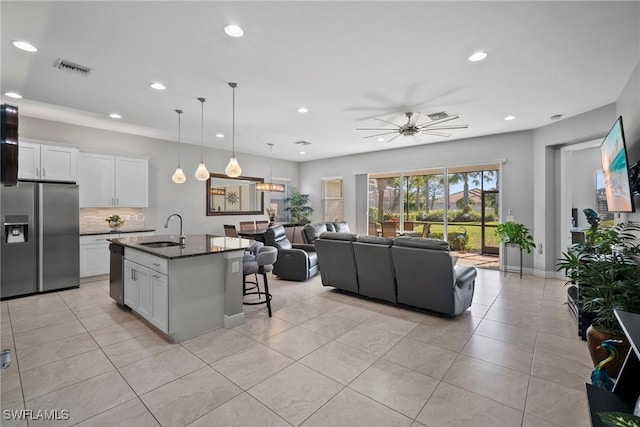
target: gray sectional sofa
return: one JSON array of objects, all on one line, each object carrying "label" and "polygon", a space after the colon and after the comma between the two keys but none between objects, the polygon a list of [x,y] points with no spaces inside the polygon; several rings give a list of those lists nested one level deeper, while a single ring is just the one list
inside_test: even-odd
[{"label": "gray sectional sofa", "polygon": [[448,243],[442,240],[413,237],[385,238],[381,237],[359,236],[350,233],[326,232],[314,241],[323,285],[330,286],[356,294],[392,303],[455,316],[465,311],[472,303],[477,272],[474,267],[455,265],[455,258],[451,256]]}]

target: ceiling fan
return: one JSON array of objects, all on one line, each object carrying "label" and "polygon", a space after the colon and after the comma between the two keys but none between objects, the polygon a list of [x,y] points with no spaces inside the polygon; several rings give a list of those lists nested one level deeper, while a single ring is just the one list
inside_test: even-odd
[{"label": "ceiling fan", "polygon": [[385,132],[367,136],[363,138],[370,138],[393,134],[397,134],[386,142],[392,141],[400,136],[412,136],[420,142],[419,134],[432,135],[432,136],[449,137],[450,133],[441,132],[442,130],[463,129],[468,127],[468,125],[449,125],[439,126],[444,123],[453,120],[458,119],[459,115],[450,115],[445,112],[434,113],[426,116],[431,120],[429,122],[418,124],[421,114],[416,112],[406,112],[407,123],[401,125],[385,120],[377,118],[374,119],[389,124],[396,128],[358,128],[355,130],[376,131],[383,131]]}]

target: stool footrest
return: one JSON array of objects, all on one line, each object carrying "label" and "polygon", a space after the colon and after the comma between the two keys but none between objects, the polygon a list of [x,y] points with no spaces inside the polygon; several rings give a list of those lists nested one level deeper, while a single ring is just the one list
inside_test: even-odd
[{"label": "stool footrest", "polygon": [[252,305],[265,304],[272,299],[272,295],[264,292],[256,291],[254,292],[248,292],[243,295],[265,295],[265,300],[263,300],[256,302],[243,302],[244,305]]}]

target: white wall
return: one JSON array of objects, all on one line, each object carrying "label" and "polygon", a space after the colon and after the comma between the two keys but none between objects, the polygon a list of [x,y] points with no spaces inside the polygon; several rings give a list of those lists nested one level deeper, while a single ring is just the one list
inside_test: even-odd
[{"label": "white wall", "polygon": [[[231,216],[206,216],[205,182],[196,181],[193,174],[200,160],[200,146],[183,143],[181,147],[182,153],[181,165],[187,176],[187,182],[179,185],[172,182],[171,177],[177,165],[178,145],[174,142],[44,120],[21,116],[20,121],[20,137],[63,143],[75,146],[81,151],[124,156],[149,158],[149,207],[145,212],[146,227],[154,228],[161,234],[168,230],[163,229],[164,220],[172,213],[178,213],[183,216],[185,233],[194,234],[208,233],[213,234],[223,234],[223,224],[236,224],[242,220],[266,219],[266,215],[256,216],[235,215]],[[269,179],[269,158],[240,153],[236,153],[244,175]],[[224,169],[230,156],[230,152],[205,147],[204,161],[210,172],[224,173]],[[299,163],[273,159],[274,176],[289,178],[291,186],[297,186],[299,179]],[[171,222],[168,233],[178,233],[178,224]],[[264,201],[268,203],[268,193]]]},{"label": "white wall", "polygon": [[[307,162],[300,164],[300,190],[310,195],[312,206],[316,210],[315,221],[319,220],[318,214],[321,200],[321,178],[326,177],[342,176],[344,180],[344,201],[345,219],[351,224],[355,224],[355,175],[361,173],[391,172],[460,165],[495,163],[501,159],[505,160],[502,170],[502,201],[501,205],[503,214],[510,208],[518,221],[533,229],[533,200],[531,196],[533,189],[532,178],[533,174],[531,158],[532,154],[532,132],[527,131],[445,142],[335,158]],[[528,268],[532,267],[532,256],[525,256],[523,265]],[[515,259],[510,264],[516,265]]]}]

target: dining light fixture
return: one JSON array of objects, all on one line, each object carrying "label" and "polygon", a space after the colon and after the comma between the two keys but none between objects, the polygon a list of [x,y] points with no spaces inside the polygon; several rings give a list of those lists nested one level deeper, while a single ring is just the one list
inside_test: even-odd
[{"label": "dining light fixture", "polygon": [[260,182],[256,184],[256,190],[264,192],[284,192],[285,188],[284,184],[273,183],[272,174],[272,150],[273,144],[268,142],[270,149],[270,169],[269,182]]},{"label": "dining light fixture", "polygon": [[184,183],[186,181],[186,177],[181,167],[181,114],[184,112],[181,110],[174,110],[178,115],[178,162],[177,167],[172,177],[172,181],[175,183],[180,184]]},{"label": "dining light fixture", "polygon": [[229,82],[228,84],[232,89],[233,93],[232,114],[232,155],[227,166],[226,165],[225,171],[226,175],[230,177],[237,177],[241,175],[242,171],[240,165],[239,165],[235,155],[235,90],[238,84],[234,82]]},{"label": "dining light fixture", "polygon": [[203,108],[204,103],[206,99],[201,97],[197,98],[201,103],[201,160],[195,173],[195,178],[199,181],[205,181],[210,178],[210,174],[205,165],[203,158],[204,139],[203,136],[204,119]]}]

